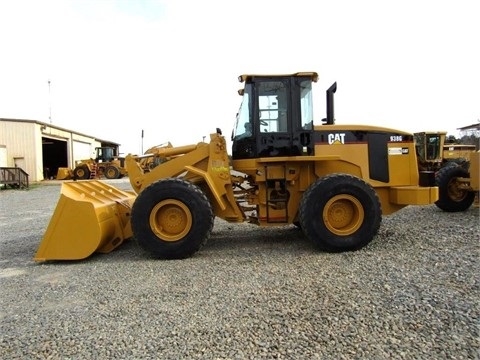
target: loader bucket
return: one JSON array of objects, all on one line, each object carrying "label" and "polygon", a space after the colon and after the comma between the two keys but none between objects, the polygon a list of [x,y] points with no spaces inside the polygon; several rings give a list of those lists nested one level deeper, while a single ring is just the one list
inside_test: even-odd
[{"label": "loader bucket", "polygon": [[69,168],[64,168],[60,167],[59,169],[58,167],[56,178],[58,180],[69,180],[73,178],[73,171]]},{"label": "loader bucket", "polygon": [[101,181],[87,180],[63,182],[60,197],[52,217],[34,258],[35,261],[59,260],[77,260],[84,259],[96,252],[105,253],[110,252],[132,236],[130,221],[131,208],[136,196],[133,192],[122,191]]}]

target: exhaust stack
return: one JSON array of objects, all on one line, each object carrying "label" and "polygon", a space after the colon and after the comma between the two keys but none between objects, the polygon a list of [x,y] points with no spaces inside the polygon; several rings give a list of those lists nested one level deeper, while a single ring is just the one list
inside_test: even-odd
[{"label": "exhaust stack", "polygon": [[334,94],[336,91],[337,87],[337,83],[335,81],[326,92],[326,112],[327,110],[326,118],[322,119],[322,123],[325,125],[332,125],[335,123],[334,112]]}]

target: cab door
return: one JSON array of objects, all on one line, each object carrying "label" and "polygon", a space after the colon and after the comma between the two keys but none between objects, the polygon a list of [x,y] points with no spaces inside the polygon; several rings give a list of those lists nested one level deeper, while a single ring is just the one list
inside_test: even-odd
[{"label": "cab door", "polygon": [[289,156],[291,152],[291,148],[292,142],[289,123],[290,113],[290,98],[289,94],[290,86],[288,79],[271,79],[259,80],[256,84],[256,109],[255,113],[259,117],[256,123],[258,132],[257,141],[258,157],[268,157]]},{"label": "cab door", "polygon": [[306,78],[286,77],[288,78],[280,78],[260,80],[256,83],[256,110],[254,114],[258,114],[257,127],[257,141],[258,157],[296,156],[313,154],[313,118],[311,98],[311,80]]}]

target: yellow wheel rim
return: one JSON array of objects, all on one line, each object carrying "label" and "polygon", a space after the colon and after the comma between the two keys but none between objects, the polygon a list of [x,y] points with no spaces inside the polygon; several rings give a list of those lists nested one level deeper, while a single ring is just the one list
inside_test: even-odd
[{"label": "yellow wheel rim", "polygon": [[326,204],[323,211],[323,221],[329,231],[340,236],[347,236],[355,233],[359,229],[363,222],[365,216],[363,207],[356,197],[342,193],[341,195],[337,195],[330,199]]},{"label": "yellow wheel rim", "polygon": [[153,232],[160,238],[165,241],[172,242],[180,240],[186,236],[192,227],[192,214],[186,205],[180,201],[173,199],[169,199],[159,202],[152,210],[149,219],[150,226]]},{"label": "yellow wheel rim", "polygon": [[113,178],[116,177],[116,170],[114,169],[107,169],[107,173],[106,174],[109,178]]}]

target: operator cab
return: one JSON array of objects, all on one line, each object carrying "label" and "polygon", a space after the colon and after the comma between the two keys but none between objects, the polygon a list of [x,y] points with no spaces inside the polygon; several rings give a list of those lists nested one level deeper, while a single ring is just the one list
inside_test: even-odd
[{"label": "operator cab", "polygon": [[313,111],[312,82],[317,82],[318,74],[311,71],[297,74],[272,76],[268,75],[241,75],[238,80],[245,83],[244,89],[239,90],[239,94],[244,96],[236,118],[236,122],[232,136],[232,159],[249,159],[261,157],[297,156],[312,155],[314,151],[313,132]]},{"label": "operator cab", "polygon": [[96,156],[95,161],[98,162],[109,162],[113,161],[116,155],[115,153],[115,149],[111,147],[97,147],[96,150]]},{"label": "operator cab", "polygon": [[442,153],[446,135],[446,132],[420,132],[418,133],[414,133],[415,147],[416,147],[417,157],[423,161],[441,161],[443,155]]}]

